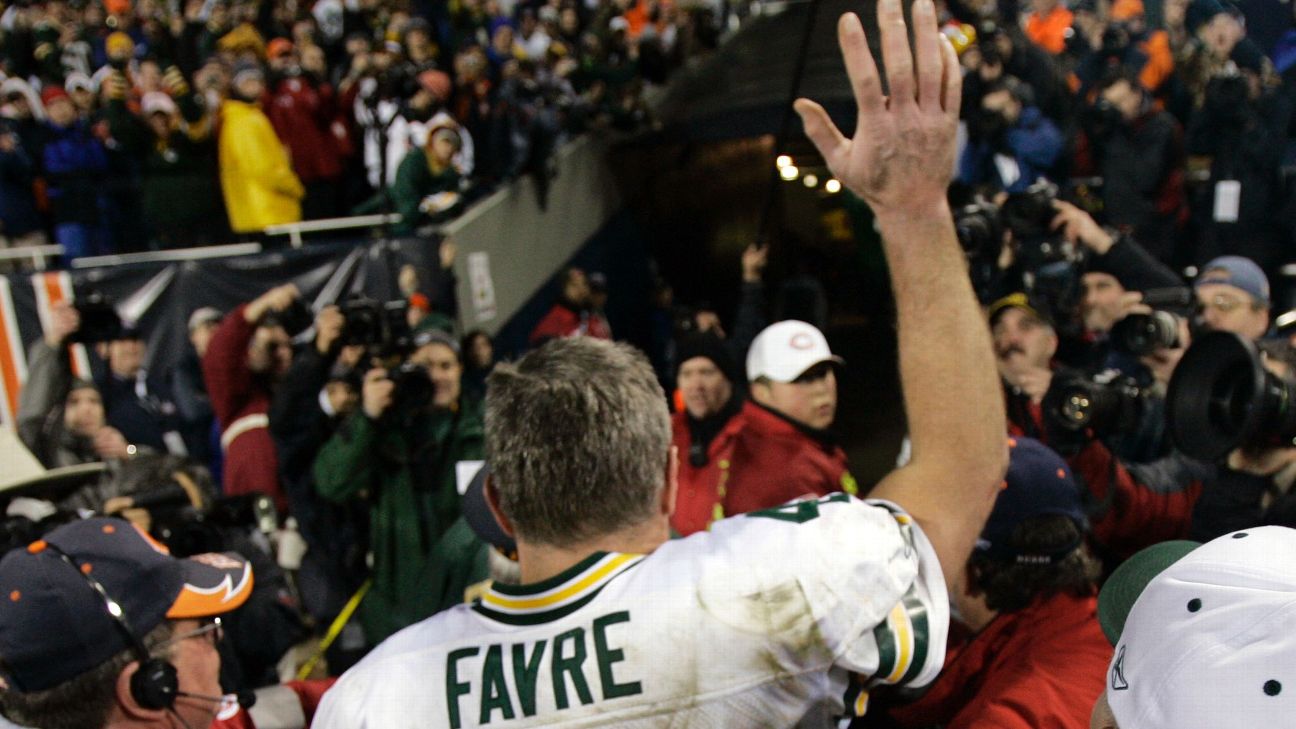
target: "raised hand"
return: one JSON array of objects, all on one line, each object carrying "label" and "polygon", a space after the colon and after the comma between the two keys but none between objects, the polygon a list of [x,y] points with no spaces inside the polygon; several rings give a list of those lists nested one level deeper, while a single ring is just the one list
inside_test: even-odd
[{"label": "raised hand", "polygon": [[884,95],[878,70],[871,55],[860,19],[854,13],[843,14],[838,25],[839,42],[858,108],[856,129],[852,139],[841,134],[820,104],[804,98],[794,102],[809,137],[841,183],[868,203],[879,217],[937,213],[946,214],[946,190],[954,171],[956,130],[962,90],[957,56],[949,42],[939,32],[932,0],[914,0],[913,9],[915,47],[911,56],[900,0],[879,0],[877,8],[883,58],[890,95]]}]

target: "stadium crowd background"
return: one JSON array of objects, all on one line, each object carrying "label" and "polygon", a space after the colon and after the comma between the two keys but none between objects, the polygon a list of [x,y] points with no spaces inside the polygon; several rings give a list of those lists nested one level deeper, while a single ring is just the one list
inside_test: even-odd
[{"label": "stadium crowd background", "polygon": [[[1084,726],[1113,653],[1095,618],[1097,586],[1130,555],[1169,539],[1208,539],[1268,523],[1296,527],[1296,450],[1243,444],[1206,463],[1178,447],[1166,424],[1166,389],[1193,339],[1216,330],[1256,343],[1278,378],[1296,366],[1283,270],[1296,249],[1296,13],[1281,3],[1035,1],[944,4],[942,30],[961,54],[965,132],[952,199],[994,342],[1014,437],[1039,439],[1051,449],[1007,481],[1034,484],[1061,458],[1069,490],[986,527],[1013,546],[969,561],[970,594],[959,607],[968,641],[951,655],[947,677],[916,705],[880,692],[866,726],[973,726],[1005,705],[1019,707],[1018,725]],[[727,8],[644,2],[277,2],[11,3],[1,15],[0,233],[10,246],[59,242],[66,262],[83,255],[192,246],[257,236],[267,225],[371,211],[401,212],[398,234],[452,218],[493,186],[525,176],[543,190],[553,150],[573,135],[608,127],[629,133],[653,122],[641,92],[718,43]],[[65,350],[88,320],[71,307],[57,307],[31,357],[18,420],[20,438],[47,468],[104,461],[106,474],[56,503],[9,511],[34,531],[84,510],[126,515],[182,553],[230,547],[254,561],[257,593],[227,620],[223,683],[228,690],[264,687],[292,677],[323,638],[329,647],[314,676],[335,675],[396,630],[479,594],[485,580],[513,580],[506,539],[492,529],[460,463],[484,457],[481,404],[494,353],[485,333],[462,331],[442,290],[407,293],[408,341],[378,353],[353,330],[357,310],[304,311],[297,288],[283,284],[230,311],[187,311],[192,352],[174,371],[147,372],[144,340],[129,326],[92,348],[94,377],[74,378]],[[780,324],[786,291],[765,288],[766,248],[752,244],[735,267],[742,274],[735,312],[661,303],[649,357],[671,400],[683,474],[675,528],[683,536],[722,518],[806,494],[867,493],[832,433],[841,368],[821,335],[834,313],[819,292],[806,324]],[[566,336],[617,337],[603,310],[612,291],[599,273],[570,268],[558,274],[559,299],[532,331],[531,345]],[[1137,412],[1079,429],[1058,424],[1057,387],[1118,371]],[[1170,315],[1176,337],[1140,351],[1112,333],[1122,319],[1156,310]],[[1017,203],[1038,208],[1024,223],[1001,212]],[[804,337],[811,354],[792,357],[783,337]],[[1070,297],[1041,283],[1061,267]],[[440,243],[442,272],[454,266],[454,243]]]}]

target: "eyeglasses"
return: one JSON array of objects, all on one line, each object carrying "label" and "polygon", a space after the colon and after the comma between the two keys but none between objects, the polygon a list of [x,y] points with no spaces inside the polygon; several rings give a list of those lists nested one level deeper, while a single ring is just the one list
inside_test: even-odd
[{"label": "eyeglasses", "polygon": [[162,652],[166,649],[185,640],[202,637],[209,636],[213,647],[217,647],[224,637],[223,625],[220,617],[215,617],[204,620],[199,628],[171,638],[159,644],[153,649],[153,653]]},{"label": "eyeglasses", "polygon": [[1222,313],[1228,313],[1244,305],[1244,302],[1236,298],[1221,294],[1200,302],[1200,306],[1202,310],[1214,309]]}]

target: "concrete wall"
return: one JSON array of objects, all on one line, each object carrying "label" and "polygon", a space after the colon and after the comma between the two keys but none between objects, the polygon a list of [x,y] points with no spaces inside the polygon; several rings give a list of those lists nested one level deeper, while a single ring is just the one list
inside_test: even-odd
[{"label": "concrete wall", "polygon": [[534,181],[526,176],[497,191],[441,230],[459,246],[456,264],[460,318],[464,330],[481,328],[494,335],[621,206],[616,186],[606,162],[606,143],[587,134],[564,147],[556,155],[558,174],[551,182],[547,209],[541,211],[536,197]]}]

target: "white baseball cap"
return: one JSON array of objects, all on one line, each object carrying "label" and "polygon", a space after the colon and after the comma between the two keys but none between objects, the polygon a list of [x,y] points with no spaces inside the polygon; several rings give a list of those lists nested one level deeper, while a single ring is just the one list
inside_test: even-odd
[{"label": "white baseball cap", "polygon": [[[1099,600],[1099,618],[1116,648],[1107,676],[1106,698],[1121,729],[1218,729],[1222,727],[1296,727],[1296,530],[1271,526],[1233,532],[1193,549],[1191,543],[1158,544],[1134,556],[1110,577]],[[1129,611],[1122,624],[1120,613],[1127,606]]]},{"label": "white baseball cap", "polygon": [[788,383],[795,380],[812,367],[823,362],[831,362],[838,365],[844,365],[846,361],[832,353],[822,332],[811,324],[796,320],[785,320],[771,325],[762,330],[753,341],[748,352],[746,364],[748,380],[753,382],[762,377],[775,382]]}]

